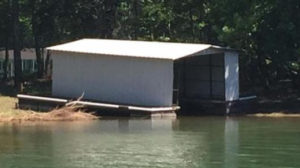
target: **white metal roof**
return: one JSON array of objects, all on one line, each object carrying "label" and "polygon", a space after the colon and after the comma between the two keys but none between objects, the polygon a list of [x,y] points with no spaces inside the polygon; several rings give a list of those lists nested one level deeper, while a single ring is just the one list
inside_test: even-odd
[{"label": "white metal roof", "polygon": [[168,59],[175,60],[184,57],[196,54],[200,52],[210,48],[221,49],[227,49],[224,48],[207,44],[199,44],[181,43],[159,42],[142,41],[122,40],[93,39],[84,39],[55,46],[49,47],[46,49],[53,51],[71,52],[80,53],[85,53],[106,55],[119,56],[138,57],[151,58]]}]

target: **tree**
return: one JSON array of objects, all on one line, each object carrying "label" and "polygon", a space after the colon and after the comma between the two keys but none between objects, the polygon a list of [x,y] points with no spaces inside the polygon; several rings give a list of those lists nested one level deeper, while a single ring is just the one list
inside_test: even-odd
[{"label": "tree", "polygon": [[[207,43],[240,49],[241,84],[250,84],[267,88],[283,79],[292,79],[296,87],[300,80],[300,43],[300,22],[299,1],[291,0],[284,1],[278,0],[253,1],[221,0],[186,0],[182,1],[174,0],[19,0],[22,4],[20,11],[11,8],[11,16],[5,10],[10,9],[3,6],[9,1],[13,2],[12,8],[16,8],[16,0],[2,0],[0,8],[1,21],[0,44],[6,48],[10,48],[10,41],[14,42],[15,58],[18,64],[18,48],[27,47],[32,47],[36,48],[38,67],[38,77],[43,77],[44,61],[42,54],[43,49],[50,45],[66,42],[82,38],[109,38],[165,41]],[[49,53],[45,62],[51,62]],[[13,33],[1,33],[11,29]],[[19,16],[21,24],[17,21]]]},{"label": "tree", "polygon": [[29,0],[26,5],[27,10],[25,12],[30,19],[30,23],[32,28],[33,41],[33,45],[35,49],[38,70],[37,75],[38,78],[42,78],[44,76],[45,62],[44,53],[44,49],[47,45],[51,44],[55,35],[54,27],[56,16],[56,11],[55,6],[56,2],[52,0]]},{"label": "tree", "polygon": [[5,0],[7,1],[2,1],[2,2],[0,6],[0,15],[4,17],[1,18],[3,18],[0,22],[1,26],[0,27],[0,31],[2,32],[0,35],[3,39],[4,44],[1,44],[4,46],[5,50],[5,58],[3,64],[3,80],[6,80],[7,78],[8,63],[9,59],[10,35],[11,24],[10,23],[10,0]]},{"label": "tree", "polygon": [[14,58],[14,78],[15,86],[19,92],[20,90],[21,92],[22,76],[22,71],[21,58],[21,54],[20,49],[21,51],[20,40],[20,30],[19,23],[20,25],[19,16],[19,0],[12,0],[12,9],[11,7],[12,13],[12,18],[13,40]]}]

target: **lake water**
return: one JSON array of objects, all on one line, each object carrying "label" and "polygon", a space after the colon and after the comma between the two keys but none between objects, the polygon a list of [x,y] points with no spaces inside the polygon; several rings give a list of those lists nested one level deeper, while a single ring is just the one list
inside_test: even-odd
[{"label": "lake water", "polygon": [[157,120],[129,119],[125,118],[119,119],[108,119],[90,122],[71,122],[28,124],[23,125],[15,124],[0,125],[0,168],[71,168],[132,167],[184,168],[257,168],[300,168],[300,118],[282,118],[278,119],[242,117],[235,118],[215,117],[183,117],[175,120]]}]

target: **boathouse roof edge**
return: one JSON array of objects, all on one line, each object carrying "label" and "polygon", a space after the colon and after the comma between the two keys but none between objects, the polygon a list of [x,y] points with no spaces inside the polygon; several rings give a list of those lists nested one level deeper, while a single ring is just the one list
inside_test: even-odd
[{"label": "boathouse roof edge", "polygon": [[71,42],[54,46],[48,47],[47,50],[54,51],[63,52],[84,53],[116,56],[135,57],[161,59],[175,60],[193,55],[197,55],[202,52],[208,49],[232,51],[238,51],[231,48],[218,46],[209,44],[180,43],[170,42],[144,41],[125,40],[103,39],[82,39],[75,41]]}]

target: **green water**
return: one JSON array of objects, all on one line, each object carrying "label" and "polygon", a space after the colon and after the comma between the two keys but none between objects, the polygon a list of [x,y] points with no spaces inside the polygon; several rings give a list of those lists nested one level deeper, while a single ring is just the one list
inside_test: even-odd
[{"label": "green water", "polygon": [[202,117],[170,120],[114,119],[89,122],[51,123],[18,125],[14,124],[0,125],[0,168],[74,168],[125,167],[157,167],[180,168],[184,167],[191,168],[252,168],[300,168],[300,119],[293,118],[287,119],[246,118]]}]

